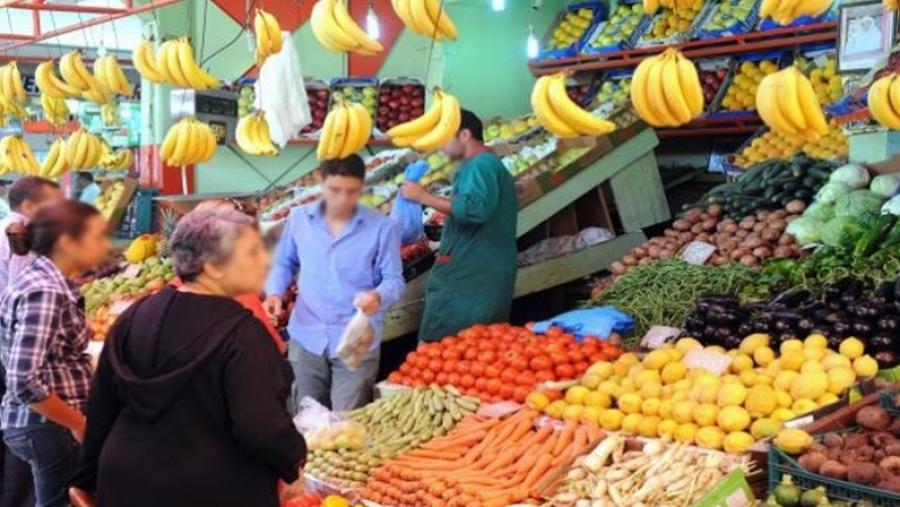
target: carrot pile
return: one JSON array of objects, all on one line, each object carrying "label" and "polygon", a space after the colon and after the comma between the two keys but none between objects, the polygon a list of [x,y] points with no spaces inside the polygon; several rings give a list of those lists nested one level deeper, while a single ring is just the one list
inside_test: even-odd
[{"label": "carrot pile", "polygon": [[435,439],[417,449],[398,456],[372,471],[370,479],[362,492],[364,497],[379,504],[401,507],[425,506],[430,507],[501,507],[534,497],[559,475],[561,469],[570,465],[574,458],[587,452],[603,438],[603,431],[595,424],[581,424],[569,420],[559,431],[549,424],[538,428],[534,427],[540,413],[532,410],[521,410],[503,419],[468,416],[446,435]]}]

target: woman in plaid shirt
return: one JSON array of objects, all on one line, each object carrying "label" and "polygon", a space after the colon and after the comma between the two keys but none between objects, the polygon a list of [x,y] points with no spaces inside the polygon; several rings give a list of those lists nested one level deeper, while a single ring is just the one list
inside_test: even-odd
[{"label": "woman in plaid shirt", "polygon": [[76,455],[85,427],[84,410],[92,376],[90,361],[85,351],[89,338],[81,295],[69,279],[100,264],[109,250],[105,220],[93,206],[74,201],[63,201],[42,207],[26,226],[10,227],[7,232],[12,250],[19,256],[31,252],[36,256],[0,297],[0,357],[6,370],[6,391],[0,407],[0,424],[5,442],[11,451],[30,465],[33,473],[38,507],[67,506],[67,483],[74,470]]}]

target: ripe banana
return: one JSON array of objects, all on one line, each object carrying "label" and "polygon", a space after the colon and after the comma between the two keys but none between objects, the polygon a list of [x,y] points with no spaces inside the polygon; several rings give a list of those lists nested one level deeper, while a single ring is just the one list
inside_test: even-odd
[{"label": "ripe banana", "polygon": [[254,20],[254,27],[257,55],[257,61],[259,65],[268,57],[281,51],[283,44],[283,37],[280,26],[275,18],[270,13],[258,8]]},{"label": "ripe banana", "polygon": [[562,138],[570,138],[578,136],[578,132],[566,123],[557,115],[550,102],[548,94],[548,88],[552,79],[551,76],[543,76],[536,81],[531,94],[531,103],[534,114],[541,126],[556,136]]},{"label": "ripe banana", "polygon": [[47,157],[42,164],[40,172],[40,176],[50,179],[56,179],[70,169],[65,155],[66,149],[66,143],[64,139],[58,138],[51,146]]},{"label": "ripe banana", "polygon": [[143,40],[135,46],[132,55],[132,60],[135,68],[141,76],[150,81],[157,84],[165,83],[165,78],[158,68],[156,58],[153,52],[153,45],[151,41],[147,40]]},{"label": "ripe banana", "polygon": [[216,151],[217,144],[215,135],[209,125],[199,121],[192,117],[185,117],[171,126],[164,139],[160,151],[160,155],[165,163],[170,166],[181,166],[202,163],[211,159]]},{"label": "ripe banana", "polygon": [[68,84],[58,77],[55,73],[54,65],[52,61],[47,61],[38,65],[35,72],[35,80],[38,87],[41,92],[53,98],[60,99],[79,96],[80,90]]},{"label": "ripe banana", "polygon": [[335,12],[339,7],[336,0],[318,0],[312,11],[310,21],[313,33],[319,42],[328,49],[337,52],[361,51],[359,42],[338,23]]},{"label": "ripe banana", "polygon": [[[783,26],[789,25],[797,19],[802,16],[818,17],[828,11],[834,0],[763,0],[760,7],[760,17],[763,19],[770,17],[777,23]],[[897,3],[897,0],[883,0],[886,6],[891,2]]]},{"label": "ripe banana", "polygon": [[66,103],[65,99],[52,97],[42,92],[40,99],[45,118],[55,125],[60,125],[66,122],[70,114],[69,108]]},{"label": "ripe banana", "polygon": [[82,92],[90,90],[93,79],[82,60],[80,51],[74,50],[64,55],[60,61],[60,72],[64,81],[70,86],[77,89]]},{"label": "ripe banana", "polygon": [[20,135],[9,135],[0,140],[0,164],[10,171],[17,172],[26,175],[40,175],[41,169],[32,151],[29,146]]},{"label": "ripe banana", "polygon": [[104,142],[104,151],[99,161],[99,166],[107,170],[125,170],[130,168],[133,163],[133,155],[131,150],[126,148],[122,148],[111,152],[109,148]]},{"label": "ripe banana", "polygon": [[317,147],[317,156],[320,161],[325,160],[338,159],[347,136],[348,116],[348,111],[343,103],[339,103],[327,115],[322,129],[320,138]]},{"label": "ripe banana", "polygon": [[432,104],[422,116],[396,126],[386,132],[395,146],[411,146],[418,151],[429,152],[438,149],[457,134],[461,120],[461,108],[459,102],[455,97],[437,89],[434,91]]},{"label": "ripe banana", "polygon": [[807,77],[794,67],[790,66],[763,78],[758,87],[756,97],[756,109],[762,120],[774,131],[790,135],[801,135],[808,140],[815,140],[828,133],[828,126],[820,104],[812,86]]},{"label": "ripe banana", "polygon": [[438,89],[433,94],[433,99],[432,104],[424,114],[415,119],[397,125],[386,132],[396,146],[403,147],[411,143],[411,138],[417,138],[432,130],[441,117],[443,94]]},{"label": "ripe banana", "polygon": [[457,28],[445,10],[441,8],[441,0],[392,0],[392,6],[396,14],[411,31],[429,38],[439,41],[445,39],[456,40],[458,36]]},{"label": "ripe banana", "polygon": [[383,46],[376,40],[371,38],[355,21],[351,16],[348,10],[347,0],[336,0],[334,4],[333,15],[338,27],[351,37],[359,48],[356,52],[370,55],[383,51]]},{"label": "ripe banana", "polygon": [[118,106],[115,102],[101,105],[100,109],[100,113],[102,123],[107,126],[116,126],[120,124],[118,112]]},{"label": "ripe banana", "polygon": [[638,115],[652,127],[674,127],[684,125],[701,114],[704,106],[702,87],[695,66],[677,50],[670,48],[661,54],[646,58],[640,63],[634,73],[631,85],[631,102]]},{"label": "ripe banana", "polygon": [[115,58],[110,55],[106,55],[95,60],[94,65],[94,77],[107,89],[112,93],[127,96],[131,96],[133,92],[133,87],[129,84],[125,75]]},{"label": "ripe banana", "polygon": [[557,74],[551,77],[546,91],[552,108],[557,117],[570,128],[580,135],[592,136],[605,135],[616,129],[615,124],[600,118],[583,109],[569,97],[565,84],[566,78],[565,74]]},{"label": "ripe banana", "polygon": [[258,112],[259,113],[246,115],[239,120],[236,129],[236,141],[240,149],[247,154],[259,156],[261,155],[272,156],[278,155],[278,150],[274,145],[269,135],[269,130],[267,121],[265,120],[264,113]]},{"label": "ripe banana", "polygon": [[72,133],[66,143],[66,160],[71,169],[76,170],[80,170],[91,169],[97,166],[102,154],[102,146],[103,142],[95,135],[87,131],[82,127]]},{"label": "ripe banana", "polygon": [[[894,72],[875,81],[870,87],[868,91],[868,108],[873,118],[880,124],[892,130],[900,130],[900,109],[894,107],[894,103],[891,99],[895,92],[893,90],[899,86],[897,76]],[[899,102],[896,106],[900,106]]]},{"label": "ripe banana", "polygon": [[191,88],[203,90],[220,86],[219,80],[202,69],[196,62],[190,42],[186,37],[172,39],[162,43],[156,56],[156,69],[164,81],[172,85],[183,88]]},{"label": "ripe banana", "polygon": [[8,108],[13,109],[23,107],[27,98],[22,78],[15,61],[12,61],[0,68],[0,101]]}]

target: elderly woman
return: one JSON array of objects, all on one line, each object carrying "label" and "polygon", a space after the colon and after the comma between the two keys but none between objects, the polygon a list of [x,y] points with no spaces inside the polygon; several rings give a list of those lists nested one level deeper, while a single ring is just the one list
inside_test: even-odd
[{"label": "elderly woman", "polygon": [[260,292],[270,260],[252,219],[236,211],[194,211],[180,219],[172,238],[174,268],[183,283],[179,288],[169,287],[131,306],[114,325],[101,355],[87,407],[88,425],[75,485],[93,494],[97,505],[138,507],[219,505],[242,506],[278,506],[277,480],[295,481],[305,457],[306,446],[285,408],[292,379],[291,371],[258,319],[234,300],[234,295]]}]

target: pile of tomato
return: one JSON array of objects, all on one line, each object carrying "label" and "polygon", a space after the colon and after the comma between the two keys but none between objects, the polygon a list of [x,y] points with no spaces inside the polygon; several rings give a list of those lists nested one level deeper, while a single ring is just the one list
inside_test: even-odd
[{"label": "pile of tomato", "polygon": [[420,343],[416,350],[409,353],[398,370],[390,374],[387,381],[397,384],[415,386],[437,385],[442,386],[452,385],[467,395],[476,396],[487,402],[506,400],[523,402],[536,385],[543,382],[576,379],[595,362],[613,360],[622,353],[618,347],[596,337],[588,336],[577,342],[574,336],[552,326],[544,335],[535,334],[529,328],[504,324],[476,325],[435,343]]}]

